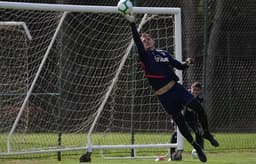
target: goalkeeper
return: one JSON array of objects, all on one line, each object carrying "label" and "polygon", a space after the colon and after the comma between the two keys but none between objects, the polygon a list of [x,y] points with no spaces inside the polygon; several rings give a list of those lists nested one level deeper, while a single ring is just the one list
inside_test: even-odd
[{"label": "goalkeeper", "polygon": [[188,58],[184,64],[180,62],[171,57],[171,56],[167,51],[163,50],[156,50],[154,41],[150,35],[144,32],[140,37],[135,22],[135,16],[132,14],[127,14],[123,16],[130,22],[131,31],[139,54],[139,59],[141,63],[144,70],[145,76],[154,90],[166,112],[172,116],[181,133],[186,139],[196,150],[198,154],[200,161],[205,162],[207,161],[207,158],[201,147],[194,139],[185,121],[184,117],[181,112],[184,105],[192,109],[198,114],[198,118],[203,128],[204,132],[203,137],[209,140],[213,146],[219,146],[219,144],[210,133],[208,127],[208,123],[207,116],[203,108],[196,98],[186,89],[182,85],[176,82],[179,80],[173,69],[176,68],[180,70],[184,70],[194,63],[192,58]]},{"label": "goalkeeper", "polygon": [[[204,149],[204,142],[203,140],[201,127],[199,122],[198,121],[198,117],[196,113],[192,110],[186,107],[184,111],[184,116],[186,121],[190,128],[194,131],[195,135],[195,139],[198,144]],[[203,102],[203,98],[200,96],[202,91],[202,87],[201,83],[197,82],[195,82],[191,85],[190,90],[191,94],[201,103]],[[171,160],[181,160],[182,158],[182,151],[184,150],[177,150],[175,153],[175,148],[171,148],[170,151],[171,156]],[[175,122],[173,125],[174,129],[175,127],[175,132],[172,134],[171,139],[171,143],[176,143],[177,141],[177,132],[175,126],[176,128]]]}]

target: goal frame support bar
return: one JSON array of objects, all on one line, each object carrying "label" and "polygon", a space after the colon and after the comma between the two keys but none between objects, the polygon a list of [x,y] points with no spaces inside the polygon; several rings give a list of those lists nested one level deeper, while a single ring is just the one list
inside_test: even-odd
[{"label": "goal frame support bar", "polygon": [[[92,145],[91,149],[92,148],[94,150],[113,149],[133,149],[150,148],[168,148],[177,147],[178,144],[177,143],[174,143],[170,144],[140,144],[122,145]],[[33,154],[42,153],[56,152],[61,151],[61,152],[68,151],[77,150],[75,151],[84,150],[88,150],[88,146],[83,146],[85,147],[81,147],[63,148],[56,148],[40,150],[26,151],[15,152],[15,151],[12,152],[0,153],[0,156],[17,155]]]},{"label": "goal frame support bar", "polygon": [[26,34],[26,35],[29,40],[32,40],[32,36],[25,22],[13,21],[0,21],[0,26],[22,26]]}]

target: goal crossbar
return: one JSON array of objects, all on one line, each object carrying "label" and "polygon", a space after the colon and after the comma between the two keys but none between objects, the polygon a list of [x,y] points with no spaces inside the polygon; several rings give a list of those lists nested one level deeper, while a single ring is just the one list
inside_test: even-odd
[{"label": "goal crossbar", "polygon": [[[100,13],[98,12],[105,13],[118,13],[117,7],[115,6],[94,6],[86,5],[88,6],[80,5],[74,5],[60,4],[56,4],[36,3],[32,3],[12,2],[8,2],[0,1],[0,8],[11,9],[21,9],[34,10],[53,11],[57,11],[84,12],[91,12],[96,13],[94,12]],[[180,12],[180,8],[158,7],[153,8],[149,7],[133,7],[133,12],[136,13],[141,14],[148,13],[152,14],[167,13],[172,13],[179,14]]]}]

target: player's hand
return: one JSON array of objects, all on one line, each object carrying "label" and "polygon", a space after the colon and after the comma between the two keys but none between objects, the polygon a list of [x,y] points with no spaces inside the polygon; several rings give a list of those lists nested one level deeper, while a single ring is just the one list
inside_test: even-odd
[{"label": "player's hand", "polygon": [[190,66],[194,64],[195,64],[195,59],[193,58],[187,58],[185,62],[186,62],[186,64]]},{"label": "player's hand", "polygon": [[124,16],[130,23],[134,23],[135,21],[135,17],[133,13],[129,13],[131,14],[125,14]]}]

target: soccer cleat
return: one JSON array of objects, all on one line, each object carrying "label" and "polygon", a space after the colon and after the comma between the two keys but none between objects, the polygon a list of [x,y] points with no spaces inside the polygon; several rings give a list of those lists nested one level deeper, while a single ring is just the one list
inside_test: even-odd
[{"label": "soccer cleat", "polygon": [[204,138],[210,141],[211,145],[215,146],[216,147],[220,146],[219,145],[219,143],[215,138],[214,140],[213,134],[212,136],[209,132],[205,132],[207,133],[204,133],[203,138]]},{"label": "soccer cleat", "polygon": [[171,160],[174,161],[181,161],[182,159],[182,154],[183,150],[177,150],[177,151],[171,154]]},{"label": "soccer cleat", "polygon": [[82,155],[80,158],[80,162],[91,162],[91,156],[92,152],[87,152],[87,153]]},{"label": "soccer cleat", "polygon": [[198,155],[199,160],[202,162],[206,162],[207,160],[207,158],[203,150],[200,145],[195,142],[192,144],[192,145],[196,151]]}]

